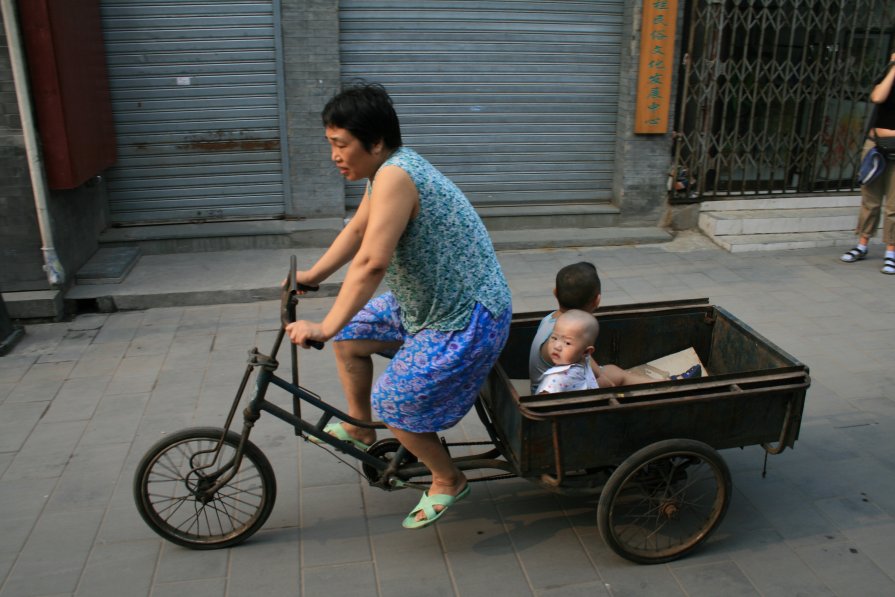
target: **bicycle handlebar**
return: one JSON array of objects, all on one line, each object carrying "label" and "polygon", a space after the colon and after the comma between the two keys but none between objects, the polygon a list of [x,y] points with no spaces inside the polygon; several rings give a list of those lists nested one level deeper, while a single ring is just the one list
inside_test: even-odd
[{"label": "bicycle handlebar", "polygon": [[[284,328],[289,324],[296,322],[296,310],[298,302],[298,291],[307,292],[319,291],[319,286],[313,286],[298,283],[296,279],[296,255],[291,255],[290,261],[289,273],[281,295],[281,321]],[[307,345],[321,351],[325,344],[317,340],[308,340]]]}]

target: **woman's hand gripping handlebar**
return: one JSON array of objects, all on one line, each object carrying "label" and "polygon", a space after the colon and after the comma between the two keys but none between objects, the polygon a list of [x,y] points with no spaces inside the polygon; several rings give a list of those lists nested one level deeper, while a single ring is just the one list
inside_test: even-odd
[{"label": "woman's hand gripping handlebar", "polygon": [[290,259],[290,265],[288,277],[283,283],[283,289],[281,295],[281,321],[286,333],[292,342],[304,348],[312,347],[321,350],[324,346],[324,342],[312,338],[313,327],[317,324],[305,321],[296,321],[296,313],[299,295],[311,291],[318,291],[320,286],[314,286],[297,283],[296,275],[296,258],[293,254]]}]

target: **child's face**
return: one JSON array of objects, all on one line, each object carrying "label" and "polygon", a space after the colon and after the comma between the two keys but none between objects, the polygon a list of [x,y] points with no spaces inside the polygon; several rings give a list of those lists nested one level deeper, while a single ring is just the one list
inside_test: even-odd
[{"label": "child's face", "polygon": [[584,337],[584,331],[581,326],[567,323],[561,318],[556,322],[553,332],[548,340],[548,345],[550,357],[554,365],[561,365],[578,363],[593,347],[588,344]]}]

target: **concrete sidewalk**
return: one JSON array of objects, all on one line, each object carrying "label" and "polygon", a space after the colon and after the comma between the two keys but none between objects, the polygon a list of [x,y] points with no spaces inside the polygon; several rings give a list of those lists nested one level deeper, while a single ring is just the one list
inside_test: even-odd
[{"label": "concrete sidewalk", "polygon": [[[671,564],[639,567],[617,557],[602,542],[596,530],[595,502],[553,495],[522,479],[474,483],[472,494],[435,525],[415,533],[401,528],[401,520],[420,497],[413,491],[384,492],[370,487],[355,471],[270,417],[261,417],[251,437],[272,462],[278,481],[277,505],[264,528],[245,544],[226,550],[191,551],[161,540],[143,523],[132,503],[131,486],[136,465],[151,443],[185,426],[221,424],[241,376],[248,348],[268,350],[278,324],[278,304],[272,300],[226,304],[212,300],[240,282],[241,292],[273,285],[284,276],[290,251],[254,251],[231,255],[170,256],[153,276],[143,258],[131,274],[135,293],[197,296],[195,306],[167,306],[80,316],[69,322],[27,325],[25,337],[0,364],[0,597],[75,595],[93,597],[193,595],[415,596],[576,595],[781,595],[895,595],[895,389],[890,357],[895,326],[894,278],[880,274],[881,254],[855,264],[840,263],[835,249],[730,254],[691,234],[668,244],[630,247],[504,252],[498,255],[512,286],[515,312],[550,309],[554,273],[561,266],[584,258],[597,264],[604,283],[604,305],[707,296],[809,366],[813,377],[796,449],[769,458],[767,478],[762,478],[763,454],[760,448],[721,451],[732,472],[734,488],[730,509],[718,532],[695,554]],[[331,351],[301,351],[302,384],[337,405],[342,404]],[[451,439],[486,439],[474,414],[446,434]],[[333,301],[325,297],[303,300],[300,312],[309,318],[321,318]]]}]

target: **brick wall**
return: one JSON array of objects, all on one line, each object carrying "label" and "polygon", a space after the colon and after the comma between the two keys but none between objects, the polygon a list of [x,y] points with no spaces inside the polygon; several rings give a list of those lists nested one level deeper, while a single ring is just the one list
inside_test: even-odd
[{"label": "brick wall", "polygon": [[[639,57],[642,2],[626,2],[623,31],[631,33],[623,38],[621,52],[621,73],[619,85],[619,102],[617,126],[616,159],[616,171],[613,187],[614,203],[620,208],[623,220],[627,223],[640,222],[651,225],[658,223],[667,209],[667,177],[672,161],[672,137],[670,132],[663,135],[637,135],[633,134]],[[669,131],[673,130],[674,115],[672,102]],[[675,55],[675,63],[680,64],[679,47]],[[672,93],[676,93],[676,77],[672,81]],[[682,12],[678,18],[678,30],[682,24]],[[680,2],[681,11],[685,3]]]},{"label": "brick wall", "polygon": [[40,250],[41,245],[19,115],[14,83],[9,57],[5,31],[0,26],[0,291],[10,291],[46,287],[46,279],[42,268],[43,262]]},{"label": "brick wall", "polygon": [[285,2],[281,4],[282,33],[284,57],[287,129],[289,138],[290,183],[292,196],[286,200],[287,214],[303,217],[340,217],[344,215],[344,182],[330,161],[329,145],[325,140],[320,114],[327,100],[340,89],[340,76],[338,3],[331,0],[304,0],[300,2]]},{"label": "brick wall", "polygon": [[[49,289],[43,267],[42,243],[40,235],[11,66],[5,31],[0,25],[0,290],[6,292]],[[54,231],[54,245],[70,283],[78,269],[91,257],[98,247],[98,236],[107,224],[107,202],[104,185],[100,182],[68,191],[52,192],[48,199],[48,209]]]}]

